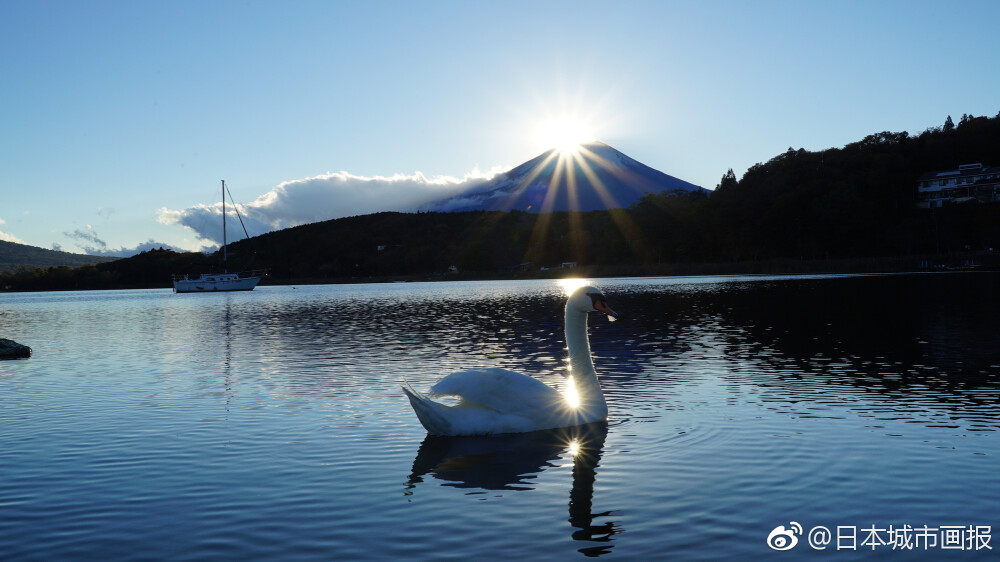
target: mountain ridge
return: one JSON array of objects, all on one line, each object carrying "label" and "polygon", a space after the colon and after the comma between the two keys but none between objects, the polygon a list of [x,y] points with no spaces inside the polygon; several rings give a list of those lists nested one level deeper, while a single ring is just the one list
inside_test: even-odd
[{"label": "mountain ridge", "polygon": [[661,172],[630,157],[607,144],[597,141],[580,145],[579,150],[573,153],[561,153],[555,149],[551,149],[485,182],[456,195],[420,206],[419,211],[454,212],[480,210],[501,211],[521,210],[529,212],[590,211],[629,207],[645,195],[650,193],[708,191],[701,187]]},{"label": "mountain ridge", "polygon": [[0,272],[14,271],[20,268],[37,268],[66,266],[71,267],[76,267],[111,261],[118,259],[106,257],[72,253],[54,250],[50,250],[30,245],[0,240]]}]

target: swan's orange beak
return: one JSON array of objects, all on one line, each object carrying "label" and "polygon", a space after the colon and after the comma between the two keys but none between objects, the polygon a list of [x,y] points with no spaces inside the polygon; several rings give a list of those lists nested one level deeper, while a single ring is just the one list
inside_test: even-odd
[{"label": "swan's orange beak", "polygon": [[594,304],[594,308],[598,311],[608,316],[609,321],[614,321],[620,316],[609,307],[604,299],[595,299]]}]

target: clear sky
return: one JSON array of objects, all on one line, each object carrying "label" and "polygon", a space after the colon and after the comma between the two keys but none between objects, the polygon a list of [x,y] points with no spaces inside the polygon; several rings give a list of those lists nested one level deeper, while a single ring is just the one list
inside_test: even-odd
[{"label": "clear sky", "polygon": [[641,162],[686,181],[712,189],[729,167],[737,174],[792,147],[814,150],[838,147],[883,130],[918,132],[964,114],[995,116],[1000,109],[1000,1],[572,1],[207,1],[0,0],[0,238],[75,252],[126,252],[153,243],[194,250],[211,244],[210,214],[219,199],[219,179],[225,179],[238,203],[247,203],[253,232],[339,216],[398,209],[528,160],[547,148],[537,135],[544,121],[563,118]]}]

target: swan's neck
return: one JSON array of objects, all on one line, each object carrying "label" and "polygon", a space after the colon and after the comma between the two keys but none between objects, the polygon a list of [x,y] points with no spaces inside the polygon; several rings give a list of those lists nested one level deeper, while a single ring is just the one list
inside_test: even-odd
[{"label": "swan's neck", "polygon": [[571,381],[575,388],[579,412],[587,420],[584,422],[603,420],[607,419],[607,405],[597,377],[592,358],[587,330],[587,313],[567,308],[565,315],[565,331],[568,350]]}]

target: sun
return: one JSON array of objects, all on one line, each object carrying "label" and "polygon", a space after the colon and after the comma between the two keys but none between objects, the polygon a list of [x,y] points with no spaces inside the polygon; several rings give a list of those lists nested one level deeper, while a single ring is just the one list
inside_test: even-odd
[{"label": "sun", "polygon": [[535,137],[538,144],[546,149],[554,149],[561,154],[572,154],[578,152],[581,145],[595,140],[591,127],[583,120],[569,116],[563,116],[546,120],[539,124],[536,130]]}]

